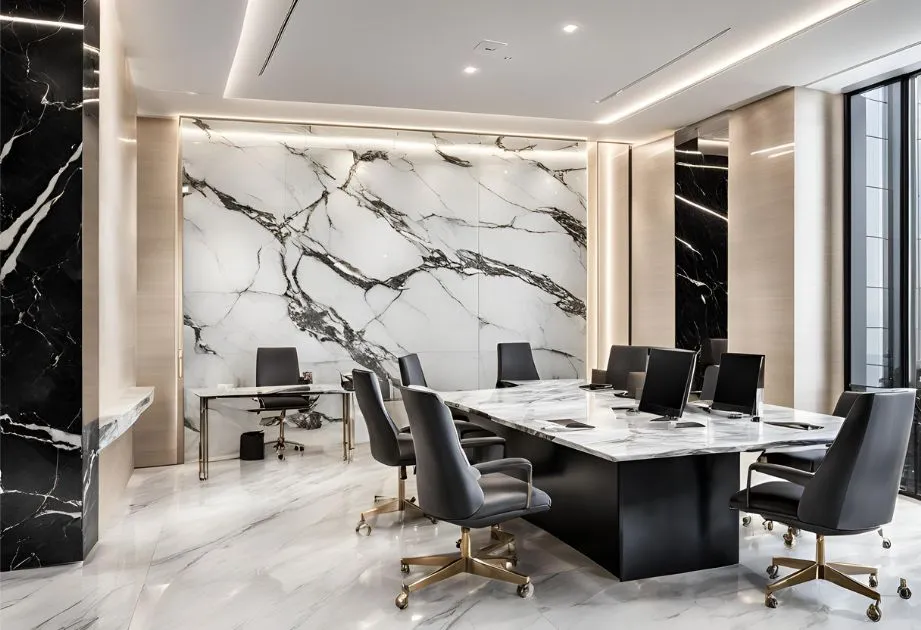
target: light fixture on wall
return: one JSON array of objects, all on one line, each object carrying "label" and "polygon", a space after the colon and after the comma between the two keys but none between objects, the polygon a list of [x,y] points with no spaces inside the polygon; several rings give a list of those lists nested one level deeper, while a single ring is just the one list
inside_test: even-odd
[{"label": "light fixture on wall", "polygon": [[466,74],[473,74],[477,73],[479,69],[476,67],[472,66],[468,66],[464,68],[463,72]]},{"label": "light fixture on wall", "polygon": [[568,34],[571,34],[575,32],[579,29],[579,26],[574,24],[568,24],[562,28],[563,31]]}]

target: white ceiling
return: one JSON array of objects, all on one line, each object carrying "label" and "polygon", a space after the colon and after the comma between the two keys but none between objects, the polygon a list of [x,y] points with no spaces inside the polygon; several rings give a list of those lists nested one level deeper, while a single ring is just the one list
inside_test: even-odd
[{"label": "white ceiling", "polygon": [[[143,113],[158,115],[185,114],[552,135],[637,141],[651,139],[781,87],[813,84],[834,91],[895,66],[921,60],[921,34],[921,0],[871,0],[757,54],[702,83],[611,124],[598,124],[605,117],[635,108],[672,87],[740,55],[744,51],[854,2],[845,0],[656,0],[608,2],[585,0],[468,0],[453,3],[416,0],[300,0],[264,76],[257,75],[291,3],[287,0],[121,0],[120,8],[126,45]],[[726,34],[603,104],[593,102],[639,78],[728,27]],[[472,49],[483,38],[509,43],[500,57],[477,56]],[[562,26],[572,23],[581,27],[573,35],[563,33]],[[480,69],[473,76],[461,72],[469,64]]]}]

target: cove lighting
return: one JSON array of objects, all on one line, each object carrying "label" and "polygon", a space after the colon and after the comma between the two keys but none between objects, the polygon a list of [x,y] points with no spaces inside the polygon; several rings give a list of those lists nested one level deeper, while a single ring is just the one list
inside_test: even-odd
[{"label": "cove lighting", "polygon": [[791,142],[758,150],[751,152],[752,156],[758,155],[766,153],[771,153],[777,151],[794,147],[795,143]]},{"label": "cove lighting", "polygon": [[794,153],[795,152],[794,148],[789,150],[783,151],[775,154],[769,155],[768,158],[771,159],[790,154]]},{"label": "cove lighting", "polygon": [[565,26],[564,26],[562,30],[566,33],[570,34],[573,33],[579,29],[578,25],[573,24],[569,24]]},{"label": "cove lighting", "polygon": [[692,73],[646,98],[641,98],[627,106],[599,119],[597,123],[606,125],[616,122],[636,114],[660,102],[675,96],[749,59],[762,51],[788,40],[816,26],[870,1],[871,0],[845,0],[841,2],[837,2],[803,19],[794,21],[777,31],[762,39],[756,39],[754,44],[723,56],[717,64],[703,68],[699,73]]},{"label": "cove lighting", "polygon": [[703,155],[701,151],[697,150],[686,150],[676,149],[674,150],[678,153],[686,154],[699,155]]},{"label": "cove lighting", "polygon": [[44,26],[56,28],[63,28],[75,30],[83,30],[85,25],[75,23],[38,19],[21,17],[4,15],[0,15],[0,21],[6,21],[16,23],[29,24],[39,26]]},{"label": "cove lighting", "polygon": [[681,196],[676,194],[675,197],[679,200],[688,205],[695,208],[719,218],[728,223],[727,217],[713,210],[689,200]]}]

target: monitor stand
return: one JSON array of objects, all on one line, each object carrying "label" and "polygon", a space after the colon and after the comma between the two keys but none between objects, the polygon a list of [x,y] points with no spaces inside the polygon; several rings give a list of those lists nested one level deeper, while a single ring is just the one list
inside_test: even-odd
[{"label": "monitor stand", "polygon": [[661,416],[650,419],[650,422],[663,422],[676,421],[680,418],[673,416]]}]

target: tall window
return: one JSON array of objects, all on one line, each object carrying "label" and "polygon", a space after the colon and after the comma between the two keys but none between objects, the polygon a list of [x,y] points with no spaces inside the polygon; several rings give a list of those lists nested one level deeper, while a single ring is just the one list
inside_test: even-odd
[{"label": "tall window", "polygon": [[[847,95],[848,197],[848,287],[847,378],[849,386],[856,389],[899,387],[921,387],[921,197],[921,76],[905,76]],[[919,431],[916,423],[903,477],[903,491],[921,496],[918,477]]]}]

